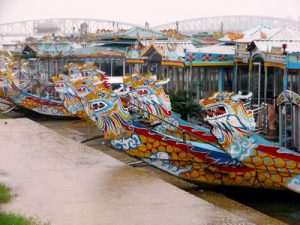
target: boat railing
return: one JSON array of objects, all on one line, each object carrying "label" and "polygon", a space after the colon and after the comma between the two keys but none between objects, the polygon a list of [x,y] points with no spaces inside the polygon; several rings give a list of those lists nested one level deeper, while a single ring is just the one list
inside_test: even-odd
[{"label": "boat railing", "polygon": [[60,99],[58,95],[60,95],[55,91],[54,87],[54,83],[46,81],[41,81],[37,79],[35,80],[28,80],[24,82],[21,83],[19,87],[22,91],[39,96],[39,97],[44,98],[55,100],[56,100]]},{"label": "boat railing", "polygon": [[[125,100],[129,105],[127,107],[127,108],[131,108],[135,107],[144,112],[145,112],[158,119],[160,124],[159,125],[167,124],[173,127],[179,131],[181,132],[181,138],[183,143],[187,143],[187,137],[186,135],[188,134],[197,140],[200,140],[200,138],[196,135],[186,130],[184,130],[178,126],[168,121],[163,118],[152,113],[129,101],[129,97],[122,96],[121,99]],[[220,147],[217,144],[213,143],[212,143],[203,139],[200,141],[214,146],[218,148]],[[147,126],[150,129],[154,129],[156,126],[156,124],[155,124]],[[134,97],[135,99],[135,100],[139,101],[139,99]],[[170,130],[171,132],[173,131],[171,130]]]},{"label": "boat railing", "polygon": [[253,111],[256,122],[256,126],[257,132],[261,133],[265,135],[268,135],[269,120],[268,115],[268,104],[267,104],[263,102],[260,106],[252,110]]},{"label": "boat railing", "polygon": [[32,85],[30,80],[28,80],[21,82],[19,85],[20,89],[27,90],[30,86],[31,88],[31,84]]},{"label": "boat railing", "polygon": [[257,107],[259,108],[252,109],[252,110],[255,115],[259,114],[262,110],[263,109],[265,108],[263,107]]},{"label": "boat railing", "polygon": [[253,99],[251,99],[243,101],[243,104],[246,110],[251,110],[253,113],[256,123],[256,127],[255,131],[256,133],[260,133],[266,135],[268,132],[268,126],[269,122],[268,115],[268,104],[262,103],[260,105],[256,104],[253,103]]},{"label": "boat railing", "polygon": [[251,101],[250,100],[245,102],[244,101],[244,106],[248,111],[251,107]]}]

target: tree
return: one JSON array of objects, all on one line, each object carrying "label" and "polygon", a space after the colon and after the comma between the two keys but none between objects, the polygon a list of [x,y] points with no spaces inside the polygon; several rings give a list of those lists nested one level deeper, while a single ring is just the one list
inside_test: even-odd
[{"label": "tree", "polygon": [[189,91],[185,91],[181,90],[176,93],[173,91],[172,91],[169,93],[170,99],[172,106],[172,111],[173,111],[180,114],[182,119],[186,120],[190,117],[199,117],[201,116],[200,111],[201,111],[200,106],[199,104],[194,102],[195,93]]}]

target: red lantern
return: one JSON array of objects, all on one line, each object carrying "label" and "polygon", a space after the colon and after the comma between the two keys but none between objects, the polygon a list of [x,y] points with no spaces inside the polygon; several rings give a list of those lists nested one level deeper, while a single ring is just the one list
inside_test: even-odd
[{"label": "red lantern", "polygon": [[287,44],[282,44],[283,52],[284,55],[286,55],[286,52]]}]

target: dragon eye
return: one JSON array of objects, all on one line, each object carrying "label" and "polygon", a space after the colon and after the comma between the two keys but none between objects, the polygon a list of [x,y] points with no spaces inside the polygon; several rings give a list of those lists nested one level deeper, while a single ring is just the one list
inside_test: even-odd
[{"label": "dragon eye", "polygon": [[106,94],[102,92],[97,95],[100,97],[104,97],[105,95]]},{"label": "dragon eye", "polygon": [[100,102],[92,104],[92,108],[95,110],[103,108],[107,106],[106,104],[102,102]]},{"label": "dragon eye", "polygon": [[136,92],[140,95],[144,95],[149,94],[149,91],[145,89],[141,89]]},{"label": "dragon eye", "polygon": [[96,103],[92,105],[92,108],[96,110],[97,109],[99,108],[99,105]]},{"label": "dragon eye", "polygon": [[81,87],[76,90],[79,92],[85,92],[86,90],[86,88],[85,87]]},{"label": "dragon eye", "polygon": [[58,89],[59,88],[65,87],[65,85],[61,83],[59,83],[55,85]]}]

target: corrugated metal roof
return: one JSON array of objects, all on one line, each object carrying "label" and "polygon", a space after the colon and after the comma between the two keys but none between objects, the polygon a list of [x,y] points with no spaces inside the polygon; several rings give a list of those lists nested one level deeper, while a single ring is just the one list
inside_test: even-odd
[{"label": "corrugated metal roof", "polygon": [[266,39],[271,40],[300,40],[300,29],[290,27],[286,27],[275,30],[277,29],[274,29],[274,31],[273,35],[272,35]]},{"label": "corrugated metal roof", "polygon": [[[255,40],[300,40],[300,29],[293,28],[288,26],[287,27],[277,28],[271,28],[267,26],[263,25],[260,25],[252,29],[242,32],[244,35],[244,37],[240,39],[236,40],[236,42],[241,43],[249,43]],[[226,42],[231,42],[230,36],[226,35],[222,38],[218,40]]]},{"label": "corrugated metal roof", "polygon": [[278,29],[274,29],[264,25],[262,25],[253,29],[243,32],[245,34],[244,38],[239,39],[235,42],[244,43],[249,43],[253,41],[253,40],[257,40],[266,39],[278,31]]},{"label": "corrugated metal roof", "polygon": [[254,34],[247,37],[246,36],[242,39],[237,40],[237,42],[244,43],[250,42],[256,40],[300,40],[300,29],[298,29],[290,27],[286,26],[288,27],[278,28],[271,28],[273,29],[264,28],[260,30]]},{"label": "corrugated metal roof", "polygon": [[95,55],[101,55],[118,56],[123,56],[125,53],[126,48],[114,47],[86,47],[84,48],[76,48],[74,52],[75,55],[82,55],[86,56]]},{"label": "corrugated metal roof", "polygon": [[231,45],[226,45],[216,44],[218,45],[204,46],[199,48],[197,52],[205,53],[222,54],[235,54],[235,46]]},{"label": "corrugated metal roof", "polygon": [[117,56],[123,56],[125,53],[125,48],[117,47],[108,47],[102,46],[104,47],[99,47],[91,46],[83,47],[80,45],[74,43],[66,42],[39,42],[32,45],[30,45],[30,47],[36,50],[38,55],[43,56],[50,56],[54,57],[59,56],[98,56],[102,55]]},{"label": "corrugated metal roof", "polygon": [[[196,47],[193,45],[191,41],[179,41],[163,40],[157,41],[159,40],[151,40],[147,41],[141,41],[142,45],[146,47],[145,48],[144,52],[146,52],[149,47],[153,45],[159,51],[161,55],[166,56],[168,55],[172,52],[176,52],[179,56],[183,57],[185,56],[185,52],[194,52],[198,51]],[[142,55],[144,54],[143,52]]]},{"label": "corrugated metal roof", "polygon": [[[241,32],[245,36],[242,38],[234,41],[239,42],[250,42],[256,39],[260,39],[261,32],[265,33],[272,29],[270,27],[263,24],[261,24],[251,29]],[[228,34],[221,38],[220,37],[219,41],[224,42],[233,42],[229,36]]]},{"label": "corrugated metal roof", "polygon": [[74,45],[72,43],[62,42],[57,42],[53,41],[51,42],[41,41],[31,45],[32,47],[36,49],[38,55],[49,55],[53,56],[62,55],[67,55],[74,51],[75,49]]},{"label": "corrugated metal roof", "polygon": [[272,49],[277,48],[282,48],[282,45],[285,44],[287,45],[286,52],[289,53],[299,53],[300,51],[300,40],[258,40],[254,42],[259,51],[266,52],[272,52]]}]

